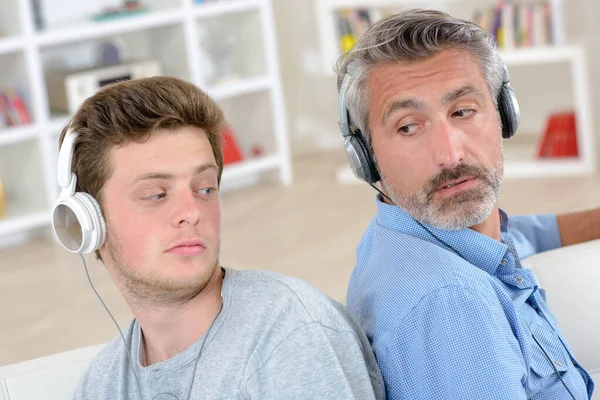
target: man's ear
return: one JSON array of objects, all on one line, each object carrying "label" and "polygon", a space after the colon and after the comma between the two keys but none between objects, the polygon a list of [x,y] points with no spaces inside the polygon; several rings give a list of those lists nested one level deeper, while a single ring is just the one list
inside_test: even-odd
[{"label": "man's ear", "polygon": [[106,264],[105,260],[109,260],[110,257],[108,249],[108,231],[104,242],[100,247],[99,249],[95,251],[96,259],[99,260],[106,266]]}]

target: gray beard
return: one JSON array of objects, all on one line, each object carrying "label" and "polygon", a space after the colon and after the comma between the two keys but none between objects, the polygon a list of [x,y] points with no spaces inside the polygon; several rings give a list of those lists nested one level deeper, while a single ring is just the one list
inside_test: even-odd
[{"label": "gray beard", "polygon": [[[478,225],[488,218],[498,202],[504,169],[504,161],[502,157],[499,163],[491,171],[480,166],[474,166],[462,164],[453,170],[443,170],[424,185],[422,189],[413,194],[405,194],[394,188],[382,173],[382,184],[392,201],[417,221],[441,230],[458,230]],[[434,195],[439,186],[448,180],[459,179],[464,176],[474,176],[478,178],[480,183],[476,188],[465,190],[445,199],[435,199]]]}]

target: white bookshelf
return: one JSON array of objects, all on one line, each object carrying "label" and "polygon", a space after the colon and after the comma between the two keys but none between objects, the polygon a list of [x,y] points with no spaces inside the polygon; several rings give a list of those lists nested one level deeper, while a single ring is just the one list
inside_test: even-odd
[{"label": "white bookshelf", "polygon": [[[0,219],[0,245],[49,225],[51,209],[59,192],[56,180],[56,163],[58,152],[58,135],[71,116],[50,109],[45,74],[56,58],[63,57],[69,62],[86,62],[85,53],[102,40],[115,39],[125,42],[135,58],[151,58],[163,63],[163,74],[186,79],[201,87],[221,105],[246,157],[244,161],[224,166],[223,187],[236,188],[246,182],[256,182],[266,173],[276,176],[282,184],[289,185],[292,180],[292,173],[285,110],[279,69],[272,0],[222,0],[198,5],[193,0],[149,1],[152,10],[140,15],[101,22],[79,22],[59,23],[40,31],[35,28],[31,0],[8,0],[19,13],[9,32],[0,37],[0,71],[11,70],[18,81],[13,84],[23,87],[28,108],[34,122],[30,125],[0,128],[0,175],[7,191],[7,214]],[[202,33],[209,27],[221,26],[228,32],[237,32],[234,52],[244,48],[248,52],[239,56],[235,79],[219,82],[213,81],[208,73]],[[253,157],[249,149],[243,147],[243,143],[262,146],[266,150],[262,155]],[[0,87],[13,83],[0,75]],[[259,123],[243,124],[245,118],[257,118]],[[54,7],[56,2],[76,0],[42,0]]]},{"label": "white bookshelf", "polygon": [[[551,46],[506,49],[501,50],[501,56],[510,69],[517,68],[531,68],[530,72],[535,73],[535,68],[542,68],[555,64],[565,64],[569,66],[568,78],[571,82],[571,88],[578,132],[578,143],[579,157],[570,159],[536,159],[535,154],[535,143],[524,143],[513,139],[505,141],[506,159],[505,178],[535,178],[559,176],[590,175],[596,171],[596,162],[593,118],[590,103],[589,82],[585,47],[581,45],[566,43],[563,20],[563,0],[551,0],[554,11],[552,18],[556,44]],[[338,33],[336,13],[342,9],[363,8],[385,9],[395,12],[410,8],[431,8],[443,10],[459,17],[469,19],[474,7],[483,7],[487,4],[494,5],[493,1],[448,0],[314,0],[319,28],[320,51],[323,73],[333,75],[333,62],[339,56]],[[344,166],[338,172],[337,178],[341,182],[358,182],[348,167]],[[515,88],[518,97],[523,98],[528,94]]]},{"label": "white bookshelf", "polygon": [[24,41],[22,37],[8,37],[4,38],[0,38],[0,55],[14,52],[22,50],[24,46]]}]

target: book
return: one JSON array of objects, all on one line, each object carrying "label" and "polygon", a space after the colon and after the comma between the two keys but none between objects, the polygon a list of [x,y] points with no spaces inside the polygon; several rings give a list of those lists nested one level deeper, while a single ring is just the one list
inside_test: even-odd
[{"label": "book", "polygon": [[20,90],[12,87],[8,87],[4,89],[0,88],[0,127],[8,127],[33,123],[32,118],[25,101]]},{"label": "book", "polygon": [[575,113],[570,110],[565,112],[558,112],[551,114],[548,119],[544,133],[540,141],[537,157],[542,158],[573,157],[578,157],[578,151],[576,119]]},{"label": "book", "polygon": [[350,21],[347,16],[347,10],[343,10],[338,13],[338,34],[340,46],[342,53],[346,53],[352,49],[356,43],[357,38],[352,30]]},{"label": "book", "polygon": [[21,124],[28,124],[32,123],[32,119],[23,99],[23,97],[18,89],[12,88],[8,88],[6,91],[7,96],[14,109],[15,109]]},{"label": "book", "polygon": [[16,121],[13,121],[12,117],[13,113],[10,110],[10,106],[7,101],[5,97],[1,95],[1,91],[0,94],[0,117],[3,121],[3,125],[8,127],[12,126],[16,124]]},{"label": "book", "polygon": [[342,9],[337,11],[335,15],[338,28],[338,37],[339,47],[342,53],[346,53],[352,49],[360,37],[364,35],[376,22],[390,14],[389,12],[375,8],[369,9],[361,8],[355,9]]},{"label": "book", "polygon": [[225,165],[241,161],[244,159],[243,155],[235,139],[235,135],[231,126],[227,125],[221,134],[222,136],[222,141],[223,157]]},{"label": "book", "polygon": [[476,9],[471,20],[492,35],[500,49],[510,49],[518,47],[542,46],[556,44],[561,40],[557,34],[562,27],[557,25],[561,20],[561,16],[556,14],[561,11],[556,8],[555,3],[548,0],[500,0],[494,6],[482,9]]}]

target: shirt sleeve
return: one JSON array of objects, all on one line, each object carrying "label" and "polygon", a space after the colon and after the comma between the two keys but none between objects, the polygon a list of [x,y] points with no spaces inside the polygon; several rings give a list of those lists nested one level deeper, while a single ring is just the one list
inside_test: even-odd
[{"label": "shirt sleeve", "polygon": [[527,372],[519,345],[503,312],[499,301],[492,305],[488,299],[477,291],[459,286],[447,286],[423,298],[407,317],[402,319],[396,329],[387,339],[377,356],[386,386],[388,399],[435,400],[465,399],[516,400],[526,399],[524,384]]},{"label": "shirt sleeve", "polygon": [[546,214],[542,215],[522,216],[509,217],[509,231],[513,238],[518,255],[522,259],[537,253],[547,251],[561,247],[562,243],[558,226],[556,215],[552,214]]},{"label": "shirt sleeve", "polygon": [[[337,331],[314,322],[303,326],[291,334],[281,343],[275,349],[263,365],[247,379],[246,389],[250,399],[344,399],[383,399],[385,395],[382,379],[370,348],[364,349],[354,331]],[[364,351],[369,351],[373,362],[369,363]]]}]

